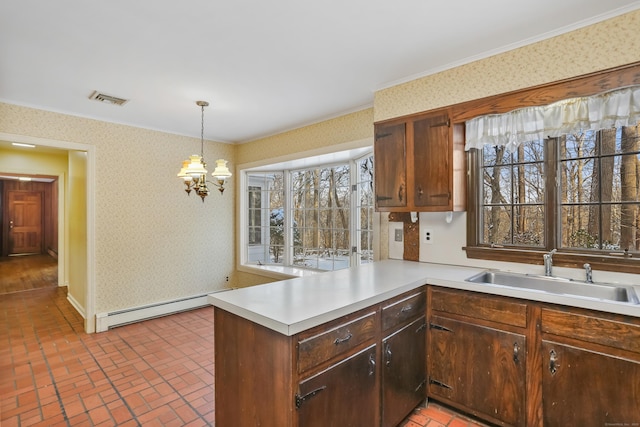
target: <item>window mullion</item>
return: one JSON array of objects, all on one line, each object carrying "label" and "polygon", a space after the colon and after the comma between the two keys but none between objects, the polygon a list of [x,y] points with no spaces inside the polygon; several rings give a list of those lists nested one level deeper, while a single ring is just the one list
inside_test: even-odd
[{"label": "window mullion", "polygon": [[[359,201],[358,176],[359,170],[357,161],[351,160],[349,163],[349,172],[351,192],[350,199],[350,210],[352,213],[349,224],[350,228],[350,245],[350,266],[355,266],[359,264],[358,260],[361,252],[359,233],[359,226],[361,223],[361,213],[359,207]],[[354,246],[357,250],[353,250]]]},{"label": "window mullion", "polygon": [[561,242],[560,237],[561,232],[560,228],[561,220],[558,218],[561,211],[561,205],[560,195],[558,190],[560,186],[558,181],[561,164],[559,160],[559,149],[558,138],[545,139],[544,161],[545,183],[545,224],[547,225],[545,229],[545,249],[550,250],[559,247]]},{"label": "window mullion", "polygon": [[284,235],[283,242],[284,246],[283,250],[284,256],[284,265],[289,266],[293,266],[293,204],[291,198],[291,173],[287,170],[283,170],[283,183],[284,199],[283,203],[284,205],[283,209],[285,213],[284,218]]}]

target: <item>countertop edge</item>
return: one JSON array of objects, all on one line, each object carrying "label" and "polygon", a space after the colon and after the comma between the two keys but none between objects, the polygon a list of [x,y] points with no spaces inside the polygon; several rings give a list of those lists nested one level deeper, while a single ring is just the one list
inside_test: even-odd
[{"label": "countertop edge", "polygon": [[[332,302],[327,310],[315,313],[307,313],[297,307],[290,307],[282,301],[290,297],[287,292],[289,285],[300,292],[298,287],[326,285],[325,294],[331,295],[335,286],[337,295],[345,290],[343,285],[340,289],[336,283],[351,277],[356,281],[364,279],[357,269],[364,267],[370,270],[374,268],[372,264],[338,272],[328,272],[314,277],[313,283],[306,277],[275,282],[208,295],[207,300],[210,304],[287,336],[291,336],[316,326],[379,303],[425,285],[432,285],[493,295],[511,297],[519,299],[589,309],[611,313],[640,317],[640,305],[637,305],[548,293],[499,285],[491,285],[467,282],[463,279],[488,269],[474,267],[424,263],[409,261],[389,260],[378,262],[375,268],[376,277],[388,270],[392,274],[398,272],[407,273],[397,279],[397,284],[391,282],[395,279],[387,279],[383,286],[375,289],[368,295]],[[269,312],[270,307],[261,300],[262,305],[257,305],[255,299],[244,305],[243,300],[249,296],[263,299],[272,298],[280,303],[279,310]],[[288,317],[290,313],[282,313],[288,309],[296,312]],[[252,310],[251,304],[258,307]]]}]

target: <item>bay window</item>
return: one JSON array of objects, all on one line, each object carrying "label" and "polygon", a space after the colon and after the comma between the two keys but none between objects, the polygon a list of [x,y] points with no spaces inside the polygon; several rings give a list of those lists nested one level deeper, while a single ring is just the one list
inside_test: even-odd
[{"label": "bay window", "polygon": [[[246,209],[242,219],[243,263],[247,265],[293,267],[325,271],[335,270],[373,261],[373,158],[370,152],[356,158],[340,162],[301,168],[292,167],[279,170],[268,170],[269,166],[244,171]],[[309,164],[307,160],[298,164]]]}]

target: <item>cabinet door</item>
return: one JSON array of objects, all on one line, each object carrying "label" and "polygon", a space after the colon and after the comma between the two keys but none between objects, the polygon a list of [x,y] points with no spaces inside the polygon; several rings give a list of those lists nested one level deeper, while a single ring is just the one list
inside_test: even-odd
[{"label": "cabinet door", "polygon": [[465,407],[471,412],[516,426],[525,424],[526,339],[523,335],[445,318],[433,316],[430,323],[429,364],[429,395],[442,397]]},{"label": "cabinet door", "polygon": [[576,425],[580,426],[627,426],[640,425],[640,362],[616,357],[605,354],[550,341],[542,341],[543,364],[543,415],[545,427]]},{"label": "cabinet door", "polygon": [[415,176],[414,201],[415,206],[422,207],[439,207],[443,210],[451,208],[451,195],[452,173],[451,167],[452,149],[450,145],[449,131],[450,125],[448,114],[440,113],[413,122],[413,139],[414,161],[413,168]]},{"label": "cabinet door", "polygon": [[296,408],[300,427],[325,427],[330,426],[353,427],[371,427],[379,424],[379,401],[377,384],[376,353],[376,345],[373,345],[330,367],[326,370],[300,383],[298,393],[296,397]]},{"label": "cabinet door", "polygon": [[383,390],[382,415],[384,427],[395,427],[418,405],[423,401],[426,395],[426,361],[425,346],[426,336],[425,332],[426,320],[423,316],[389,336],[383,342],[383,375],[382,384]]},{"label": "cabinet door", "polygon": [[393,207],[402,207],[407,206],[407,198],[406,183],[407,179],[406,154],[406,127],[404,123],[392,125],[378,125],[375,129],[374,156],[375,178],[376,208]]}]

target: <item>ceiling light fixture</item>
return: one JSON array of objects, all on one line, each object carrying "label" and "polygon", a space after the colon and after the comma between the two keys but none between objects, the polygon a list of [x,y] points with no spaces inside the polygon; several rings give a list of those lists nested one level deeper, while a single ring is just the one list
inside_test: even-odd
[{"label": "ceiling light fixture", "polygon": [[29,148],[35,148],[36,146],[36,145],[24,143],[20,143],[14,142],[12,144],[13,146]]},{"label": "ceiling light fixture", "polygon": [[[196,104],[201,107],[201,150],[200,155],[191,155],[188,159],[183,161],[182,166],[177,176],[183,179],[186,187],[185,190],[189,196],[192,189],[200,196],[203,202],[205,198],[210,192],[207,186],[206,173],[207,175],[206,164],[203,156],[204,144],[204,108],[210,104],[205,101],[197,101]],[[217,186],[221,194],[224,192],[224,185],[226,180],[232,175],[226,165],[227,161],[219,158],[216,162],[216,167],[212,174],[216,181],[208,181],[213,185]]]}]

